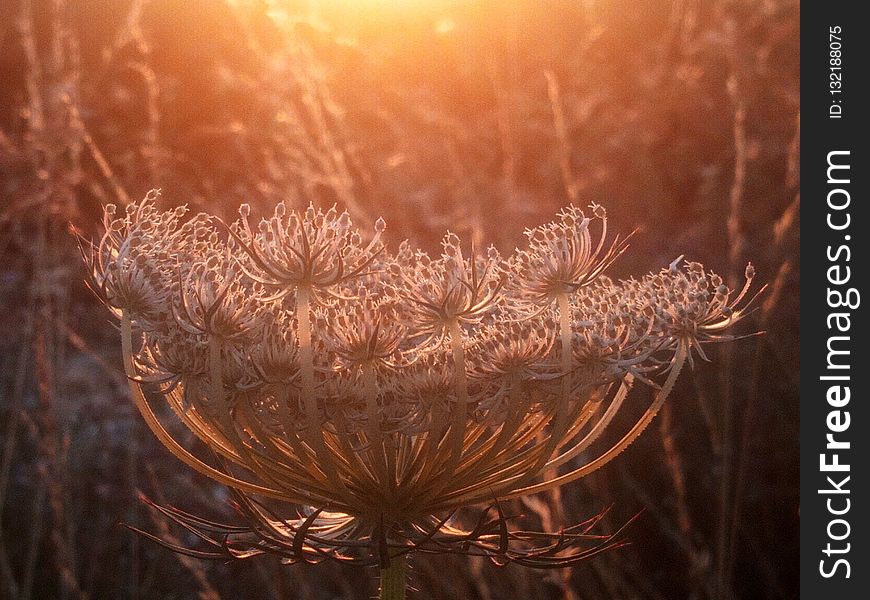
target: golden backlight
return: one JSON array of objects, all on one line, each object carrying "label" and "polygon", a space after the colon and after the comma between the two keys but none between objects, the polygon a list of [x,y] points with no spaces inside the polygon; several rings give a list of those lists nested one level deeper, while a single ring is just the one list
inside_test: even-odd
[{"label": "golden backlight", "polygon": [[[800,156],[800,0],[0,0],[0,515],[0,598],[336,598],[405,600],[406,578],[417,591],[408,598],[781,598],[799,594]],[[769,286],[753,311],[748,283],[756,271]]]}]

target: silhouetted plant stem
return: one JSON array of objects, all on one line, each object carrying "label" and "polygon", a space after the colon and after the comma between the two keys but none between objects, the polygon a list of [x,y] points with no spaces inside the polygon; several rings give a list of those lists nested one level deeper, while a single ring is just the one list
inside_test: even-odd
[{"label": "silhouetted plant stem", "polygon": [[381,569],[380,600],[404,600],[406,597],[406,558],[403,556],[391,558],[386,568]]},{"label": "silhouetted plant stem", "polygon": [[463,344],[461,327],[457,319],[450,321],[449,330],[449,337],[452,354],[454,382],[457,404],[454,414],[451,436],[451,445],[450,466],[446,472],[451,473],[456,467],[460,459],[462,445],[464,438],[467,413],[468,393],[468,388],[466,371],[465,350]]},{"label": "silhouetted plant stem", "polygon": [[301,286],[296,289],[297,298],[296,314],[298,322],[300,370],[302,385],[302,395],[304,411],[307,417],[306,438],[316,456],[320,458],[322,467],[328,479],[335,482],[342,491],[346,492],[346,487],[338,473],[331,453],[326,445],[321,427],[315,387],[314,364],[312,341],[311,316],[311,288],[306,286]]}]

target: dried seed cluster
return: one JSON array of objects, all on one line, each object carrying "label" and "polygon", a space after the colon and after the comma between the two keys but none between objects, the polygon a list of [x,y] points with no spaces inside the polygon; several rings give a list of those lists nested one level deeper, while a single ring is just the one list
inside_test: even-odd
[{"label": "dried seed cluster", "polygon": [[[231,225],[203,213],[189,218],[184,208],[160,212],[153,193],[121,214],[111,205],[105,211],[105,236],[89,256],[93,286],[121,320],[126,364],[140,410],[161,440],[186,463],[245,494],[261,494],[345,514],[347,521],[333,531],[359,536],[360,528],[395,543],[397,530],[410,540],[439,513],[462,506],[517,496],[563,484],[601,467],[634,440],[662,405],[683,365],[695,353],[705,359],[702,343],[731,338],[722,333],[743,316],[753,269],[747,266],[745,285],[737,294],[699,263],[677,261],[660,272],[616,282],[602,273],[627,246],[618,239],[608,243],[605,209],[594,204],[587,213],[571,205],[554,222],[527,231],[527,245],[505,259],[493,247],[479,254],[448,232],[440,256],[432,257],[405,242],[391,255],[382,243],[383,219],[367,234],[355,230],[347,213],[310,207],[299,213],[279,204],[272,215],[252,225],[247,205]],[[618,443],[601,448],[595,443],[614,417],[635,379],[657,387],[652,405]],[[154,399],[164,399],[190,429],[225,461],[218,469],[183,448],[155,417]],[[561,469],[554,480],[541,481],[544,471]],[[321,545],[330,528],[317,526]]]}]

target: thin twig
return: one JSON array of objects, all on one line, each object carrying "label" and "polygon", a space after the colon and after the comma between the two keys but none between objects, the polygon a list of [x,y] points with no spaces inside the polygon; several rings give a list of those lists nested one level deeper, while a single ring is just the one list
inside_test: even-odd
[{"label": "thin twig", "polygon": [[573,173],[571,163],[571,150],[563,108],[559,84],[554,72],[547,69],[544,73],[547,83],[548,96],[553,116],[553,122],[556,134],[560,170],[565,191],[572,203],[577,203],[579,194],[579,185]]},{"label": "thin twig", "polygon": [[[180,553],[173,553],[179,562],[193,577],[199,589],[197,596],[200,600],[220,600],[220,596],[216,589],[212,586],[202,566],[202,562]],[[173,544],[181,545],[181,541],[172,534],[166,519],[154,506],[148,506],[148,513],[152,522],[158,529],[162,538]],[[165,503],[166,501],[153,469],[148,465],[146,469],[150,483],[161,503]]]}]

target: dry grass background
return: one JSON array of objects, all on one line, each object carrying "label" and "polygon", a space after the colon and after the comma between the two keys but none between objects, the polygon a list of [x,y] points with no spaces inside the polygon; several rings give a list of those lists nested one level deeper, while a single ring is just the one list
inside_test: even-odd
[{"label": "dry grass background", "polygon": [[567,571],[541,574],[452,557],[413,561],[412,583],[422,598],[795,598],[798,571],[799,7],[794,0],[617,0],[412,3],[414,10],[391,2],[224,0],[4,0],[0,4],[0,508],[0,598],[368,598],[374,593],[373,572],[330,565],[286,568],[268,559],[242,563],[201,563],[173,555],[130,534],[119,521],[169,533],[164,522],[137,500],[138,490],[201,514],[232,520],[226,492],[183,467],[150,436],[126,395],[116,333],[83,282],[84,274],[69,224],[94,237],[102,204],[141,198],[150,187],[163,188],[163,202],[226,211],[243,202],[267,208],[279,200],[345,205],[360,224],[388,216],[391,244],[409,236],[431,249],[446,228],[510,251],[526,226],[542,223],[569,201],[604,203],[617,231],[639,230],[613,275],[642,274],[684,253],[737,280],[747,259],[771,287],[745,330],[764,329],[768,334],[715,349],[714,365],[700,364],[682,380],[654,426],[611,466],[556,493],[533,497],[516,506],[533,525],[557,530],[612,505],[606,524],[612,531],[642,509],[629,534],[632,544]]}]

